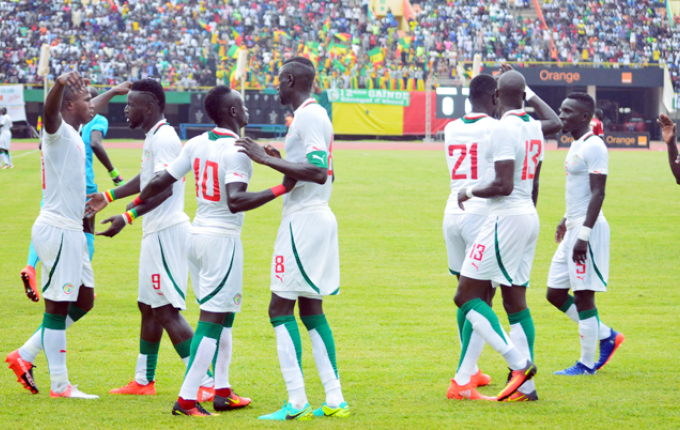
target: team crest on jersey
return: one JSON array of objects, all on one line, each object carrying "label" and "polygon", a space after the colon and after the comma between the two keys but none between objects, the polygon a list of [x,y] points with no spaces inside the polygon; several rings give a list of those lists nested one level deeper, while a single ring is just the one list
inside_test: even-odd
[{"label": "team crest on jersey", "polygon": [[147,161],[151,158],[151,154],[149,150],[148,149],[144,151],[144,156],[143,161]]},{"label": "team crest on jersey", "polygon": [[577,163],[581,160],[580,159],[578,155],[574,155],[572,159],[572,164],[574,165],[579,164]]},{"label": "team crest on jersey", "polygon": [[233,300],[235,305],[240,305],[242,301],[242,294],[238,293],[234,296],[234,298]]},{"label": "team crest on jersey", "polygon": [[74,290],[74,286],[70,283],[66,283],[62,288],[63,292],[68,295],[72,294],[72,293]]}]

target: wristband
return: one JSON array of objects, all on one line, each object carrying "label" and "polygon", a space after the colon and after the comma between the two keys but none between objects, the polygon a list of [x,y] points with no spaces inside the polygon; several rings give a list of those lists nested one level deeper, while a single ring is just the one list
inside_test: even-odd
[{"label": "wristband", "polygon": [[470,187],[466,188],[466,196],[471,199],[471,198],[475,197],[472,192],[473,187]]},{"label": "wristband", "polygon": [[139,195],[133,200],[133,204],[136,206],[140,205],[140,204],[144,202],[140,199]]},{"label": "wristband", "polygon": [[116,200],[114,189],[112,189],[102,193],[108,202],[110,203]]},{"label": "wristband", "polygon": [[132,223],[138,216],[137,211],[133,208],[122,215],[126,224],[132,224]]},{"label": "wristband", "polygon": [[578,239],[585,241],[589,241],[589,239],[592,229],[584,226],[582,226],[580,230],[578,235]]},{"label": "wristband", "polygon": [[114,179],[118,177],[119,175],[119,173],[117,169],[115,168],[109,172],[111,179]]},{"label": "wristband", "polygon": [[529,86],[525,86],[525,99],[527,102],[537,94],[532,90],[531,90]]},{"label": "wristband", "polygon": [[275,197],[275,198],[280,196],[286,193],[286,190],[282,183],[281,184],[271,188],[271,190],[273,193]]}]

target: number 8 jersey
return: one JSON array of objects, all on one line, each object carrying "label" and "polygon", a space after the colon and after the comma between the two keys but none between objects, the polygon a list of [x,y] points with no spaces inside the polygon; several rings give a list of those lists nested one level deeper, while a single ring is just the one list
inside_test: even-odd
[{"label": "number 8 jersey", "polygon": [[532,214],[537,213],[532,198],[534,179],[538,164],[544,160],[544,140],[540,122],[533,119],[523,110],[512,110],[505,113],[491,133],[485,156],[488,167],[485,182],[492,182],[495,177],[495,162],[510,160],[515,161],[513,190],[509,196],[503,196],[489,199],[488,215],[511,215]]},{"label": "number 8 jersey", "polygon": [[461,188],[474,186],[483,181],[487,168],[487,163],[485,155],[488,140],[491,133],[498,121],[484,114],[471,113],[460,119],[447,124],[445,131],[445,146],[446,156],[449,172],[451,191],[444,214],[453,214],[470,213],[486,215],[488,211],[486,199],[474,198],[464,203],[465,211],[462,211],[458,205],[458,193]]}]

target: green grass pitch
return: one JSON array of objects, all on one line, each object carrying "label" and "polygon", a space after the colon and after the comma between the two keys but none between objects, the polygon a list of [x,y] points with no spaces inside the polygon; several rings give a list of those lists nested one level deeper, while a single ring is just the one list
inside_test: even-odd
[{"label": "green grass pitch", "polygon": [[[244,305],[234,324],[235,351],[230,380],[238,393],[254,399],[250,408],[199,421],[170,415],[185,369],[164,335],[157,372],[157,397],[124,397],[108,395],[109,389],[126,384],[133,376],[138,348],[137,274],[141,221],[126,229],[115,239],[97,238],[94,263],[97,297],[94,311],[68,331],[68,363],[71,381],[87,392],[101,395],[97,401],[50,400],[49,379],[44,353],[38,357],[35,375],[41,394],[33,396],[19,385],[10,369],[0,370],[0,429],[129,429],[318,428],[375,429],[606,428],[680,428],[678,353],[680,347],[678,274],[674,271],[678,261],[680,191],[669,171],[665,152],[612,152],[604,212],[612,228],[610,291],[597,297],[601,319],[628,338],[609,365],[593,377],[570,378],[553,376],[553,372],[572,365],[580,356],[577,326],[544,299],[549,262],[556,248],[553,231],[564,212],[564,152],[547,152],[542,172],[539,203],[541,230],[528,300],[536,325],[537,388],[541,401],[529,405],[450,401],[444,396],[458,363],[459,345],[455,327],[455,278],[449,275],[441,227],[448,190],[447,170],[442,151],[335,151],[336,180],[331,204],[339,223],[342,281],[341,295],[327,299],[326,311],[335,336],[343,391],[354,412],[350,419],[317,419],[308,423],[264,423],[256,417],[277,410],[287,397],[278,364],[274,332],[267,317],[269,264],[280,217],[281,200],[247,214],[242,238],[245,252]],[[16,169],[0,171],[1,247],[0,357],[19,347],[40,324],[44,306],[27,301],[21,289],[18,274],[25,264],[30,233],[41,199],[39,152],[14,152]],[[325,400],[305,330],[300,324],[303,343],[303,363],[310,402],[316,408]],[[479,391],[494,396],[506,381],[507,369],[501,357],[486,346],[479,366],[493,377],[492,385]],[[139,171],[140,150],[112,149],[109,156],[127,180]],[[250,190],[260,190],[280,183],[280,174],[257,165]],[[187,176],[186,212],[193,217],[195,206],[193,177]],[[186,317],[195,328],[198,309],[190,293]],[[94,164],[101,189],[112,185],[100,164]],[[115,202],[97,220],[123,212],[124,202]],[[494,307],[507,330],[507,320],[498,297]]]}]

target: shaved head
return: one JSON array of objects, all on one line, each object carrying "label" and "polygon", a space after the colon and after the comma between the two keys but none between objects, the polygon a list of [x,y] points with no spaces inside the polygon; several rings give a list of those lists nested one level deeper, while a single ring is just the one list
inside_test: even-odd
[{"label": "shaved head", "polygon": [[99,94],[97,90],[93,87],[88,87],[89,91],[92,98],[96,98]]},{"label": "shaved head", "polygon": [[502,106],[512,109],[519,109],[523,107],[524,96],[526,85],[525,79],[522,74],[513,70],[503,73],[498,80],[498,89],[497,89],[499,101]]}]

